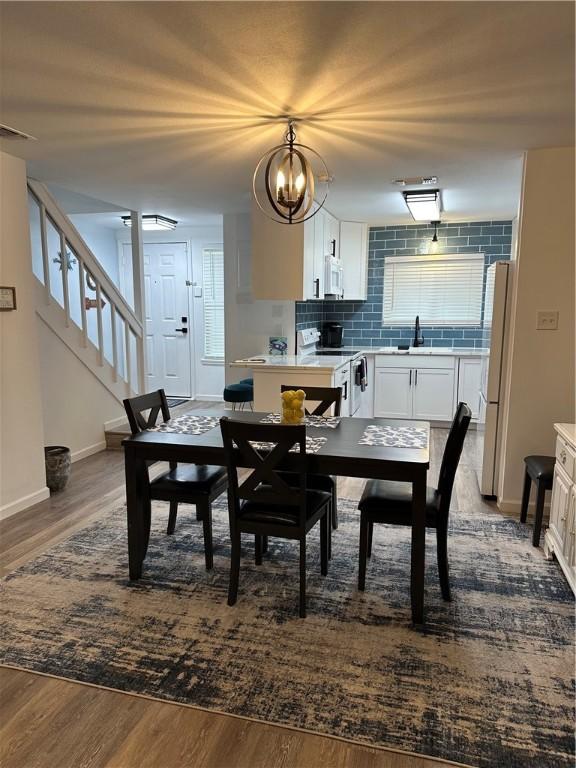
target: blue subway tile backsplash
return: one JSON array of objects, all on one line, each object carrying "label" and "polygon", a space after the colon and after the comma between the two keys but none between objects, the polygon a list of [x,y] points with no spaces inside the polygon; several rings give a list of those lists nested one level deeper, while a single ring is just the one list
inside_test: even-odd
[{"label": "blue subway tile backsplash", "polygon": [[[431,228],[420,224],[371,228],[369,232],[368,287],[366,301],[319,301],[295,302],[296,330],[315,326],[320,328],[322,323],[329,320],[341,322],[344,328],[344,343],[348,346],[393,346],[409,343],[413,335],[413,327],[382,327],[382,301],[385,259],[390,256],[413,255],[425,251],[431,238]],[[438,252],[453,253],[484,253],[486,268],[496,261],[510,258],[512,237],[512,221],[483,221],[442,224],[438,229]],[[422,329],[426,346],[441,347],[481,347],[483,343],[482,327],[429,327],[424,325]]]}]

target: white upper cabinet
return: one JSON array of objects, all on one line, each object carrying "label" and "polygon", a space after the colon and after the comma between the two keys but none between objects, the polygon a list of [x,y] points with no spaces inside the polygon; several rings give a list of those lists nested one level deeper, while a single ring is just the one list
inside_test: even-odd
[{"label": "white upper cabinet", "polygon": [[365,300],[367,296],[368,228],[367,224],[359,222],[340,221],[340,257],[343,269],[343,299],[350,300]]},{"label": "white upper cabinet", "polygon": [[325,256],[332,256],[336,258],[340,258],[340,222],[331,214],[323,209],[320,213],[324,213],[324,222]]}]

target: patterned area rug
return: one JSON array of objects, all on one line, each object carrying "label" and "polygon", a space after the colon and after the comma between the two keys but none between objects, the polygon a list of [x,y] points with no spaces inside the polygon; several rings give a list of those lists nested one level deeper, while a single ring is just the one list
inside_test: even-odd
[{"label": "patterned area rug", "polygon": [[123,509],[86,528],[8,576],[1,584],[2,615],[0,661],[7,665],[351,739],[480,766],[556,768],[573,765],[573,598],[557,567],[530,546],[524,527],[497,515],[452,514],[451,542],[453,603],[441,601],[435,566],[435,541],[430,535],[427,545],[427,628],[416,632],[409,623],[409,530],[377,527],[365,594],[357,593],[358,518],[354,502],[340,500],[340,528],[335,532],[329,577],[320,576],[317,531],[310,539],[308,619],[297,617],[297,544],[272,539],[262,567],[254,566],[252,541],[246,539],[237,606],[226,606],[229,549],[227,516],[221,501],[215,512],[215,569],[206,574],[199,528],[191,508],[182,506],[174,536],[165,536],[167,506],[157,504],[144,579],[132,585],[127,578],[125,513]]}]

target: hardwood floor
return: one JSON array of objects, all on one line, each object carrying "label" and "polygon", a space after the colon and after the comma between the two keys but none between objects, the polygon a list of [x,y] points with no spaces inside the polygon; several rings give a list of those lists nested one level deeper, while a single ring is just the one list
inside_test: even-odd
[{"label": "hardwood floor", "polygon": [[[449,763],[391,751],[365,747],[340,740],[152,700],[22,671],[0,668],[0,767],[5,768],[133,768],[182,768],[261,768],[428,768]],[[73,464],[71,481],[65,491],[34,507],[0,522],[0,546],[1,574],[4,575],[124,500],[123,455],[116,451],[107,451]],[[471,432],[467,441],[456,482],[456,503],[478,509],[484,504],[478,493],[474,472],[477,461],[475,432]],[[433,430],[430,482],[435,483],[447,430]],[[358,499],[365,481],[354,478],[340,478],[339,496]]]}]

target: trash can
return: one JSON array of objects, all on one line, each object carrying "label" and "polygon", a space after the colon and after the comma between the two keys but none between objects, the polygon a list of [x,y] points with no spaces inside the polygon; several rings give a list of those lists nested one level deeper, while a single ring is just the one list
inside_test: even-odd
[{"label": "trash can", "polygon": [[45,451],[46,483],[51,492],[57,492],[64,489],[69,479],[71,468],[71,453],[69,448],[62,446],[46,446],[44,450]]}]

